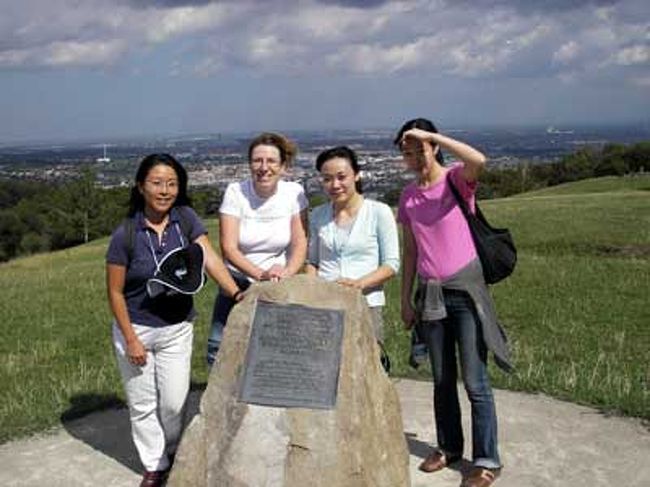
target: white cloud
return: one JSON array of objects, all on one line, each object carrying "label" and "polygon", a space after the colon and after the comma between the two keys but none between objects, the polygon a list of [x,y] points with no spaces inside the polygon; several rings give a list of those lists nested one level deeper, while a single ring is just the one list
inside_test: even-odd
[{"label": "white cloud", "polygon": [[[426,33],[404,43],[400,40],[403,36],[397,36],[396,42],[359,43],[345,46],[338,51],[327,56],[328,66],[357,73],[383,75],[406,71],[415,71],[466,77],[477,77],[506,72],[516,60],[545,40],[553,29],[543,19],[529,18],[522,20],[507,12],[492,12],[480,19],[459,28],[458,22],[463,16],[463,12],[450,10],[439,22],[444,26],[448,24],[454,27],[444,28],[423,25],[416,14],[414,30]],[[395,27],[389,24],[388,29]]]},{"label": "white cloud", "polygon": [[0,52],[0,67],[14,67],[27,64],[40,67],[47,66],[51,67],[72,66],[101,66],[111,64],[117,60],[126,49],[125,43],[121,41],[100,41],[82,42],[70,41],[68,42],[54,42],[44,47]]},{"label": "white cloud", "polygon": [[646,65],[647,68],[650,61],[650,45],[637,45],[635,46],[625,47],[613,55],[613,62],[622,66],[641,65]]},{"label": "white cloud", "polygon": [[279,42],[276,36],[269,35],[263,37],[251,39],[250,46],[250,54],[253,59],[263,61],[263,60],[277,56],[277,52],[283,50],[279,48]]},{"label": "white cloud", "polygon": [[235,2],[209,4],[193,7],[161,8],[134,8],[125,3],[108,0],[23,0],[23,8],[6,8],[0,20],[0,66],[24,67],[39,66],[64,67],[68,65],[80,65],[113,64],[119,56],[148,46],[219,28],[225,22],[245,9]]},{"label": "white cloud", "polygon": [[23,0],[21,9],[10,1],[0,20],[0,68],[87,66],[114,64],[130,52],[150,53],[189,40],[181,60],[175,52],[166,69],[172,76],[190,72],[202,77],[229,70],[252,69],[261,74],[311,74],[315,71],[383,76],[389,76],[404,72],[446,75],[465,78],[480,77],[554,76],[565,79],[579,79],[606,70],[636,69],[635,76],[649,64],[648,17],[637,14],[643,10],[642,1],[614,2],[595,8],[586,0],[582,8],[567,8],[555,1],[550,9],[524,8],[522,2],[501,0],[480,3],[413,0],[372,2],[360,7],[360,2],[279,1],[179,2],[167,1],[134,6],[135,2],[103,0]]},{"label": "white cloud", "polygon": [[576,59],[579,53],[580,49],[578,43],[572,40],[561,46],[558,50],[554,52],[552,58],[554,62],[561,64],[566,64]]},{"label": "white cloud", "polygon": [[[209,56],[204,58],[193,67],[190,71],[195,75],[202,78],[210,77],[223,69],[224,65],[223,61],[219,58],[215,56]],[[177,62],[174,70],[173,75],[180,75],[185,71],[181,64]]]},{"label": "white cloud", "polygon": [[339,52],[326,56],[326,65],[335,70],[341,70],[361,74],[388,73],[410,69],[424,62],[427,48],[431,41],[430,39],[421,39],[415,42],[402,45],[386,46],[363,44],[345,47]]},{"label": "white cloud", "polygon": [[228,8],[221,4],[208,4],[208,5],[197,7],[183,7],[152,13],[155,20],[148,23],[147,36],[148,40],[154,42],[163,42],[171,38],[188,34],[193,34],[202,31],[216,28],[222,24],[226,19],[228,15]]},{"label": "white cloud", "polygon": [[82,42],[57,42],[52,44],[48,50],[45,51],[49,54],[44,58],[44,64],[54,66],[81,65],[96,65],[109,64],[115,61],[119,55],[125,51],[126,47],[123,41],[114,40],[105,42],[100,41]]},{"label": "white cloud", "polygon": [[601,7],[596,9],[594,13],[595,17],[600,21],[609,21],[613,19],[615,13],[615,9],[610,6],[608,7]]},{"label": "white cloud", "polygon": [[282,32],[291,32],[296,33],[308,39],[317,40],[321,42],[348,41],[355,38],[360,40],[380,33],[394,13],[395,8],[389,4],[371,13],[363,10],[332,7],[315,6],[311,8],[298,8],[293,15],[288,16],[281,15],[276,17],[270,26]]},{"label": "white cloud", "polygon": [[5,50],[0,53],[0,67],[12,67],[24,65],[28,61],[30,54],[28,50]]}]

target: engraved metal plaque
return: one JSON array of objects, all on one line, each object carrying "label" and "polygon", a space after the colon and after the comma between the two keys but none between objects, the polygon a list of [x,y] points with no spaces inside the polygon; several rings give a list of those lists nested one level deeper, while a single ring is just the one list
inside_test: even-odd
[{"label": "engraved metal plaque", "polygon": [[256,305],[252,322],[252,329],[246,357],[239,399],[244,402],[262,405],[285,407],[300,407],[322,409],[330,409],[335,407],[340,364],[344,317],[344,311],[311,307],[293,304],[280,304],[259,300]]}]

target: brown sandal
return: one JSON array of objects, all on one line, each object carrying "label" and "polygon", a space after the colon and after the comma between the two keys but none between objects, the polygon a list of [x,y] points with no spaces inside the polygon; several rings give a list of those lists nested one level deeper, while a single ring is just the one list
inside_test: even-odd
[{"label": "brown sandal", "polygon": [[441,470],[451,464],[459,460],[461,457],[449,457],[444,453],[438,450],[436,450],[427,457],[419,466],[420,470],[428,473],[432,473]]},{"label": "brown sandal", "polygon": [[469,475],[463,483],[463,487],[490,487],[494,482],[500,473],[500,469],[489,469],[481,467],[476,467],[471,470]]}]

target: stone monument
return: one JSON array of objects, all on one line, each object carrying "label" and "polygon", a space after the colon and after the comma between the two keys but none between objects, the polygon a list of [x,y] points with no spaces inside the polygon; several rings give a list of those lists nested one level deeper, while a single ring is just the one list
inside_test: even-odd
[{"label": "stone monument", "polygon": [[[396,391],[381,366],[365,299],[358,291],[301,274],[277,283],[261,283],[253,286],[243,301],[234,308],[229,318],[221,348],[201,401],[199,414],[194,417],[184,433],[168,483],[168,487],[365,487],[398,487],[410,485],[408,450],[403,430],[399,400]],[[305,362],[287,360],[286,368],[277,357],[251,363],[249,340],[262,338],[262,346],[271,346],[292,329],[296,321],[315,328],[319,310],[339,310],[342,319],[338,378],[333,400],[308,394],[300,400],[314,401],[314,407],[287,405],[264,405],[268,391],[256,385],[252,391],[242,391],[245,375],[265,378],[264,365],[290,372],[292,368],[305,366]],[[261,303],[298,306],[316,310],[306,320],[297,320],[288,314],[277,321],[286,329],[268,338],[258,327],[272,326],[267,316],[258,324],[255,310]],[[306,371],[267,379],[278,381],[279,394],[271,394],[270,402],[283,404],[282,392],[292,391],[290,382],[299,376],[309,382],[324,380],[317,372],[307,367]],[[326,345],[321,352],[336,351],[336,335],[321,328],[318,340]],[[283,354],[319,353],[311,344],[298,344]],[[242,397],[252,398],[258,404],[243,401]],[[305,341],[289,337],[285,342]],[[251,372],[250,367],[256,367],[264,372]]]}]

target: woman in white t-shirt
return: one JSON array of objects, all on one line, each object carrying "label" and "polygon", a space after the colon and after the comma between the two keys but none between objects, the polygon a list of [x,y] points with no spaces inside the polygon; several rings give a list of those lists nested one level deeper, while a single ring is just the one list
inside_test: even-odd
[{"label": "woman in white t-shirt", "polygon": [[[251,175],[249,179],[228,185],[220,209],[220,243],[223,257],[234,279],[243,291],[251,282],[267,280],[275,281],[296,274],[302,267],[305,260],[307,244],[306,231],[306,214],[308,203],[301,184],[282,180],[283,176],[290,167],[296,152],[296,146],[283,135],[273,133],[262,133],[250,143],[248,153]],[[215,302],[210,335],[208,341],[207,361],[210,366],[214,363],[228,316],[236,301],[225,293],[220,291]]]}]

